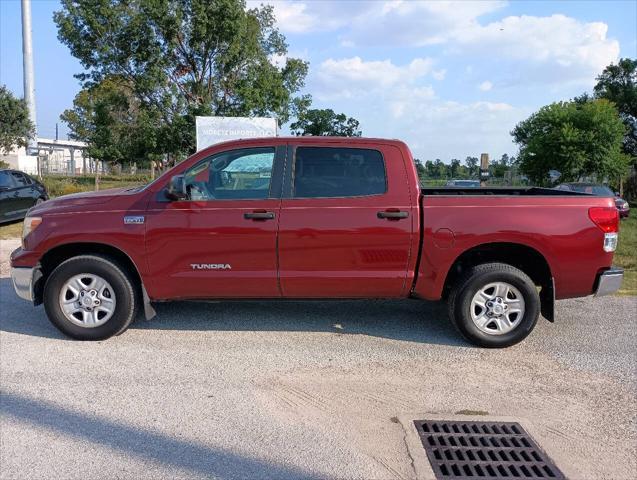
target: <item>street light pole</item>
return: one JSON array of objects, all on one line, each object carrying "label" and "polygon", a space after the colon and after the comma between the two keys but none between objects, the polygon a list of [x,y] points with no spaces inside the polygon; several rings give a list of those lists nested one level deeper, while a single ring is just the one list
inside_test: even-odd
[{"label": "street light pole", "polygon": [[21,0],[22,20],[23,59],[23,68],[24,96],[28,109],[30,119],[34,126],[34,138],[29,139],[27,150],[27,154],[37,154],[37,133],[36,116],[35,93],[33,59],[32,37],[31,14],[31,4],[30,0]]}]

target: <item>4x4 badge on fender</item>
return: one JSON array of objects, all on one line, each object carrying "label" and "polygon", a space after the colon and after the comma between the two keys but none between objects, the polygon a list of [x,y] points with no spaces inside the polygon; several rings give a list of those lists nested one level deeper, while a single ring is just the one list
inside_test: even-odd
[{"label": "4x4 badge on fender", "polygon": [[190,264],[191,268],[194,270],[228,270],[232,269],[231,265],[229,264]]}]

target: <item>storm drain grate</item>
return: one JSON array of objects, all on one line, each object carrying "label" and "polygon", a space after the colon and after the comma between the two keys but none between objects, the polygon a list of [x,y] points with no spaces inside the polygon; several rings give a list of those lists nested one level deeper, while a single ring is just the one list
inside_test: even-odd
[{"label": "storm drain grate", "polygon": [[414,422],[437,479],[473,479],[565,479],[563,474],[518,423],[510,422],[476,422],[415,420]]}]

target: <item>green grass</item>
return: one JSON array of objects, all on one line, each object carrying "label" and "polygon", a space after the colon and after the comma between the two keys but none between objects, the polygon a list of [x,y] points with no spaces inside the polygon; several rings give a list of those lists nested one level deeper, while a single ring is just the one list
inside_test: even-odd
[{"label": "green grass", "polygon": [[22,221],[18,221],[12,223],[0,225],[0,240],[4,240],[12,238],[21,238],[22,234],[22,229],[23,223]]},{"label": "green grass", "polygon": [[635,209],[637,205],[632,206],[631,216],[621,221],[618,247],[614,257],[614,264],[623,268],[625,272],[622,287],[618,294],[627,295],[637,295],[637,217]]},{"label": "green grass", "polygon": [[[95,190],[95,176],[87,175],[85,176],[70,177],[64,176],[47,176],[43,177],[42,181],[51,197],[55,197],[68,194]],[[120,176],[100,176],[99,181],[99,186],[100,190],[112,188],[143,185],[151,181],[150,177],[139,175],[124,175]]]}]

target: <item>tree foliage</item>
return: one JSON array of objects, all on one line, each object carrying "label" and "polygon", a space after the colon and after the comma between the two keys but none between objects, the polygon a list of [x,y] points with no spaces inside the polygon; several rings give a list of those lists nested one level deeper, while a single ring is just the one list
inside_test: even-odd
[{"label": "tree foliage", "polygon": [[137,161],[143,166],[157,157],[156,151],[167,148],[163,138],[159,137],[156,125],[161,124],[161,117],[152,109],[145,109],[141,103],[132,93],[130,86],[124,78],[112,76],[104,79],[99,83],[81,90],[74,99],[73,108],[62,112],[61,119],[69,125],[71,138],[88,142],[87,156],[112,163],[122,163],[126,161]]},{"label": "tree foliage", "polygon": [[625,153],[632,157],[633,163],[637,161],[637,60],[625,58],[619,61],[617,65],[612,64],[607,67],[597,79],[597,83],[594,88],[594,93],[596,98],[603,98],[609,100],[615,104],[626,127],[626,133],[624,138],[623,149]]},{"label": "tree foliage", "polygon": [[[152,139],[144,146],[152,154],[169,154],[183,156],[195,150],[195,115],[240,116],[275,116],[280,124],[287,121],[296,99],[294,95],[303,86],[308,67],[307,62],[287,57],[287,47],[284,36],[276,29],[272,6],[246,9],[245,0],[134,0],[122,2],[107,0],[62,0],[62,9],[54,14],[59,38],[80,61],[86,71],[78,76],[85,89],[74,108],[77,114],[71,128],[74,137],[93,142],[94,136],[84,136],[87,132],[106,135],[103,126],[117,124],[125,103],[134,106],[134,115],[118,126],[132,125],[135,131],[150,134]],[[92,120],[101,119],[100,108],[85,110],[80,104],[94,103],[87,98],[97,96],[102,99],[94,106],[107,106],[111,100],[115,112],[108,121],[85,130]],[[112,159],[135,154],[138,141],[112,147],[122,152],[107,152],[97,145],[95,151]],[[117,88],[125,90],[114,94],[112,80],[117,78]]]},{"label": "tree foliage", "polygon": [[516,143],[520,146],[519,161],[520,169],[537,185],[547,185],[549,181],[548,175],[550,170],[558,170],[561,174],[560,181],[575,181],[583,177],[595,175],[600,181],[606,178],[616,178],[624,173],[627,165],[627,156],[622,153],[622,144],[625,128],[614,105],[608,100],[601,99],[589,101],[557,102],[544,107],[527,119],[519,123],[511,133]]},{"label": "tree foliage", "polygon": [[15,147],[26,147],[29,139],[34,136],[34,128],[33,124],[30,120],[27,106],[25,100],[16,98],[5,86],[0,85],[0,153],[11,151]]},{"label": "tree foliage", "polygon": [[349,116],[348,118],[344,113],[337,114],[331,109],[300,109],[297,120],[290,125],[291,130],[295,135],[330,136],[356,137],[361,136],[362,132],[359,128],[359,121]]}]

